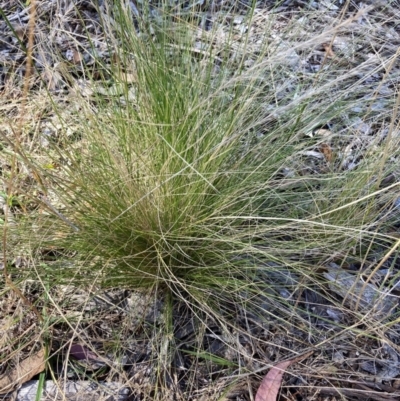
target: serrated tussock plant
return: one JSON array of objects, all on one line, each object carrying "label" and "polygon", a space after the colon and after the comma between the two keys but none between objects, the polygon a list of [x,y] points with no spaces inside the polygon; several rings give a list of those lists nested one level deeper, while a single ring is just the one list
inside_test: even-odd
[{"label": "serrated tussock plant", "polygon": [[[355,259],[363,260],[378,236],[381,246],[391,240],[375,231],[382,224],[377,199],[380,195],[376,162],[383,155],[381,143],[353,170],[341,168],[341,160],[320,160],[320,166],[310,167],[304,160],[306,154],[319,146],[318,141],[305,135],[331,121],[339,121],[348,113],[357,96],[339,88],[339,80],[327,80],[323,68],[319,75],[291,81],[293,74],[284,62],[287,51],[269,47],[268,42],[254,54],[248,54],[246,37],[238,43],[233,32],[226,28],[223,46],[217,44],[217,30],[199,32],[196,19],[169,13],[163,9],[154,18],[136,19],[121,5],[113,10],[113,19],[118,22],[110,28],[105,20],[103,29],[108,29],[110,66],[100,63],[105,78],[99,81],[88,67],[85,78],[92,88],[89,98],[71,90],[71,101],[78,110],[75,116],[81,138],[75,144],[66,136],[55,139],[45,151],[59,162],[55,169],[43,169],[39,162],[33,161],[48,192],[43,206],[47,211],[35,224],[40,227],[40,245],[60,248],[74,253],[73,266],[45,272],[59,281],[72,279],[75,284],[97,280],[99,285],[108,286],[165,288],[216,315],[224,315],[228,304],[241,305],[254,310],[265,308],[256,297],[271,295],[276,271],[284,267],[301,275],[308,284],[315,281],[318,268],[331,261],[343,261],[350,252]],[[271,302],[281,304],[281,313],[292,313],[292,305],[275,295]],[[354,85],[354,72],[341,75],[341,86]],[[312,40],[322,42],[327,38],[322,34]],[[304,51],[307,46],[300,43],[296,49]],[[127,80],[127,74],[136,78]]]}]

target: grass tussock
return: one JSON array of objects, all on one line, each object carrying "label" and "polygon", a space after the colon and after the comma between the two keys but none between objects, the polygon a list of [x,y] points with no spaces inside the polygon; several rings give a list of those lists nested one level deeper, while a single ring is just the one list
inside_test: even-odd
[{"label": "grass tussock", "polygon": [[[340,160],[323,159],[320,166],[305,171],[296,166],[299,156],[316,145],[304,135],[312,129],[342,116],[353,100],[344,92],[339,91],[333,104],[317,97],[328,90],[336,92],[331,81],[319,86],[318,80],[298,84],[299,98],[284,98],[268,111],[265,101],[274,98],[270,57],[275,60],[274,69],[279,69],[278,60],[285,57],[284,53],[266,57],[267,46],[249,69],[243,66],[247,43],[240,44],[234,57],[227,49],[225,58],[212,45],[198,53],[199,42],[194,25],[186,22],[178,29],[169,15],[152,25],[151,31],[143,22],[139,36],[132,20],[122,8],[115,11],[119,24],[109,50],[116,61],[110,68],[119,96],[96,95],[93,103],[80,97],[73,100],[79,109],[82,141],[72,147],[66,137],[50,145],[50,151],[58,154],[62,161],[57,168],[40,171],[63,211],[55,215],[62,220],[55,223],[60,235],[54,236],[54,244],[78,253],[89,268],[81,275],[84,280],[104,269],[100,275],[108,285],[143,286],[159,282],[179,287],[201,286],[218,278],[224,280],[229,294],[231,284],[237,285],[236,277],[251,277],[262,268],[263,262],[277,261],[283,264],[313,263],[320,264],[332,259],[332,254],[342,257],[348,249],[369,241],[381,221],[377,202],[379,183],[387,173],[377,169],[387,147],[386,143],[378,144],[353,172],[341,167]],[[136,78],[133,86],[123,81],[127,71]]]},{"label": "grass tussock", "polygon": [[[235,326],[239,315],[245,312],[287,328],[288,322],[312,342],[319,338],[321,328],[308,326],[303,304],[294,302],[305,291],[310,291],[336,305],[338,300],[328,293],[323,273],[332,262],[339,266],[368,263],[382,256],[397,243],[390,233],[397,221],[393,205],[398,191],[397,182],[385,185],[385,179],[396,172],[392,161],[398,158],[397,98],[386,99],[390,113],[370,114],[375,94],[364,85],[362,111],[354,112],[354,105],[361,94],[351,90],[384,66],[383,62],[373,68],[367,63],[341,70],[330,60],[324,61],[319,73],[293,75],[293,65],[287,64],[294,52],[304,54],[338,34],[352,21],[343,22],[288,49],[264,39],[255,51],[249,31],[238,41],[232,28],[224,30],[224,40],[221,45],[217,24],[208,31],[198,29],[194,15],[178,15],[162,8],[157,14],[142,19],[133,17],[122,1],[103,22],[108,34],[107,50],[112,63],[103,65],[100,59],[95,72],[83,68],[83,77],[89,88],[86,92],[72,86],[66,104],[74,111],[72,121],[63,117],[63,111],[54,102],[54,111],[63,126],[60,134],[31,153],[16,148],[27,169],[32,170],[40,185],[41,213],[32,213],[20,221],[34,250],[59,249],[73,262],[66,267],[63,260],[49,268],[44,264],[36,266],[35,272],[47,282],[100,287],[151,288],[166,294],[171,309],[166,315],[166,331],[170,333],[174,301],[182,299],[202,322],[213,317],[223,327]],[[385,135],[363,138],[355,123],[360,115],[376,126],[388,122],[390,129]],[[254,8],[247,16],[249,27],[255,17]],[[289,37],[294,32],[290,28],[281,35]],[[72,124],[76,128],[73,136],[67,128]],[[336,132],[328,130],[329,124],[335,124]]]}]

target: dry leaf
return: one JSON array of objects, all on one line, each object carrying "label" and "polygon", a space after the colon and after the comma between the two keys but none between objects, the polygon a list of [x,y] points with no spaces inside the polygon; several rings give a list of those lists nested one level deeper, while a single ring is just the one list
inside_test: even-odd
[{"label": "dry leaf", "polygon": [[73,55],[72,60],[74,64],[78,64],[82,62],[82,58],[83,59],[81,54],[78,50],[74,49],[73,50]]},{"label": "dry leaf", "polygon": [[267,375],[263,379],[256,394],[255,401],[275,401],[279,391],[281,385],[282,379],[286,369],[292,364],[300,361],[310,356],[313,352],[308,353],[300,356],[291,360],[287,361],[281,362],[271,368]]},{"label": "dry leaf", "polygon": [[24,360],[10,372],[5,374],[0,377],[0,394],[4,394],[9,392],[20,385],[30,380],[31,378],[40,373],[45,369],[45,353],[43,349],[36,353],[37,354],[32,355]]},{"label": "dry leaf", "polygon": [[275,401],[278,394],[285,369],[291,365],[294,361],[288,361],[284,362],[281,362],[274,366],[263,379],[257,392],[256,395],[255,401]]},{"label": "dry leaf", "polygon": [[99,360],[98,356],[91,351],[86,347],[79,344],[73,344],[70,350],[70,354],[78,360],[93,360],[97,361]]},{"label": "dry leaf", "polygon": [[319,149],[321,153],[323,153],[324,156],[326,161],[331,163],[333,155],[332,149],[328,144],[324,143],[320,145]]},{"label": "dry leaf", "polygon": [[336,265],[335,264],[331,264],[327,271],[323,275],[328,281],[328,285],[332,291],[344,298],[344,302],[353,310],[357,311],[359,306],[362,311],[374,314],[384,314],[386,315],[395,308],[398,303],[397,297],[380,289],[375,285],[362,280],[356,275],[350,274]]}]

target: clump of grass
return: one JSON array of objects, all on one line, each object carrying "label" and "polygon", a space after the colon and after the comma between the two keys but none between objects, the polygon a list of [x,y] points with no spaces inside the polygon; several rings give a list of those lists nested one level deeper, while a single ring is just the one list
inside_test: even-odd
[{"label": "clump of grass", "polygon": [[[56,200],[58,206],[43,204],[52,214],[41,219],[47,233],[41,241],[76,253],[76,269],[56,271],[57,279],[74,277],[74,283],[96,279],[101,285],[136,287],[162,285],[177,294],[187,294],[200,304],[218,294],[217,298],[241,298],[243,288],[255,294],[263,293],[268,282],[260,283],[260,274],[268,277],[269,262],[294,268],[312,276],[316,266],[345,257],[351,248],[369,248],[380,220],[374,194],[376,177],[374,165],[381,156],[379,148],[353,171],[342,170],[337,163],[328,163],[318,172],[305,172],[293,167],[300,154],[315,145],[303,137],[307,130],[342,116],[353,100],[339,90],[333,103],[321,101],[322,94],[336,85],[319,77],[303,84],[297,83],[300,96],[291,100],[286,97],[272,110],[267,107],[275,95],[272,81],[285,54],[274,54],[267,59],[267,45],[249,68],[245,68],[246,44],[238,44],[234,56],[230,47],[234,40],[229,35],[224,52],[209,41],[209,37],[196,36],[195,24],[188,22],[175,23],[176,16],[164,14],[151,25],[139,20],[140,35],[127,9],[120,7],[114,11],[118,26],[113,32],[109,48],[114,64],[107,70],[113,81],[109,95],[94,95],[94,102],[78,96],[74,101],[80,108],[81,139],[78,145],[68,145],[68,139],[62,138],[50,147],[50,153],[63,160],[55,171],[42,170],[43,181]],[[123,80],[128,72],[136,77],[133,86]],[[86,71],[93,86],[98,84]],[[206,47],[199,51],[199,43]]]},{"label": "clump of grass", "polygon": [[[363,158],[352,171],[343,167],[343,157],[337,151],[336,159],[322,158],[318,165],[309,165],[304,156],[328,141],[349,139],[331,133],[329,139],[310,139],[305,134],[332,121],[342,121],[350,113],[357,95],[339,87],[339,80],[328,80],[329,71],[291,81],[292,72],[283,63],[289,51],[270,48],[268,42],[254,54],[248,54],[246,37],[240,42],[235,41],[233,32],[228,31],[223,46],[216,46],[211,39],[219,39],[214,31],[198,34],[196,23],[185,15],[179,19],[162,9],[156,20],[134,20],[124,6],[115,8],[113,18],[118,22],[109,32],[109,52],[113,63],[100,72],[112,80],[98,82],[88,69],[84,71],[86,81],[95,89],[89,100],[76,92],[69,100],[78,110],[75,117],[80,127],[79,140],[73,144],[68,136],[57,138],[43,151],[58,162],[55,168],[45,168],[33,157],[29,165],[40,178],[44,193],[42,207],[48,212],[35,219],[33,237],[37,235],[40,246],[62,249],[73,258],[73,266],[45,269],[46,280],[86,285],[95,282],[104,287],[157,288],[173,299],[183,299],[203,320],[211,316],[227,327],[235,324],[235,314],[243,309],[287,327],[287,320],[309,335],[302,325],[304,314],[300,307],[279,296],[274,286],[287,276],[293,291],[312,287],[316,292],[324,293],[319,274],[330,262],[346,263],[350,257],[361,264],[373,251],[386,249],[394,240],[386,234],[382,211],[387,205],[378,202],[388,190],[379,189],[380,183],[393,168],[379,160],[398,156],[394,150],[395,136],[363,151]],[[341,75],[341,85],[354,85],[354,70]],[[326,33],[313,38],[314,42],[326,42]],[[305,51],[310,43],[298,44],[295,49]],[[126,81],[127,74],[136,76],[134,83]]]}]

